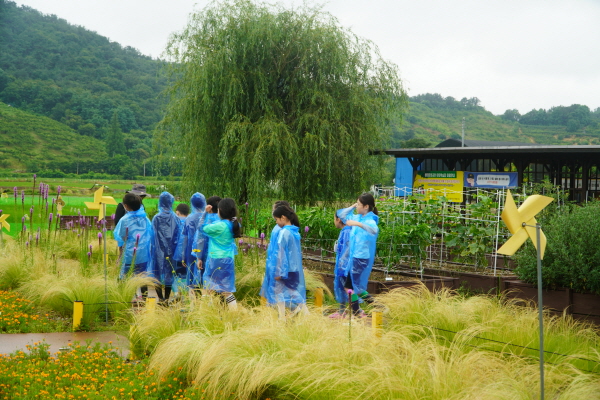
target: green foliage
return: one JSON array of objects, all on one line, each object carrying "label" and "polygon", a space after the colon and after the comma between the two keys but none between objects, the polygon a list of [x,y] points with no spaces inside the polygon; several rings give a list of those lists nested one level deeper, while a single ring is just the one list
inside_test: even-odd
[{"label": "green foliage", "polygon": [[[547,245],[542,266],[543,285],[547,287],[567,287],[579,292],[586,292],[600,293],[600,224],[594,223],[600,211],[600,202],[595,201],[570,210],[566,209],[545,219],[542,225],[542,229],[547,239]],[[515,271],[522,280],[532,283],[537,283],[537,260],[535,248],[529,242],[523,249],[516,253],[515,258],[517,265]]]},{"label": "green foliage", "polygon": [[382,60],[375,45],[340,27],[335,19],[320,8],[301,7],[287,10],[283,6],[239,0],[214,3],[193,16],[183,33],[173,36],[168,48],[173,83],[168,91],[171,97],[163,126],[180,156],[184,155],[188,188],[199,187],[245,200],[259,201],[269,194],[304,203],[334,199],[355,194],[367,183],[376,163],[369,150],[385,147],[389,120],[402,114],[406,98],[395,65]]},{"label": "green foliage", "polygon": [[125,144],[123,134],[119,123],[118,114],[115,109],[115,111],[113,114],[108,132],[106,137],[107,153],[109,157],[113,157],[116,155],[125,155]]}]

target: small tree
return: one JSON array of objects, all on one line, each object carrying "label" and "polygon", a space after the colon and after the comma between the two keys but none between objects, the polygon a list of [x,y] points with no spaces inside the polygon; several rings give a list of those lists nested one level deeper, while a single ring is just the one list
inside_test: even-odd
[{"label": "small tree", "polygon": [[126,149],[123,134],[121,130],[118,117],[117,110],[114,110],[113,114],[109,128],[106,137],[106,144],[107,152],[109,157],[113,157],[116,155],[123,155],[126,153]]},{"label": "small tree", "polygon": [[383,148],[390,136],[389,120],[401,113],[407,101],[395,65],[382,60],[375,45],[340,27],[334,18],[319,8],[286,9],[279,5],[256,4],[245,0],[235,0],[212,4],[193,16],[183,32],[172,37],[167,49],[173,81],[168,92],[171,98],[163,126],[179,156],[183,155],[188,189],[226,194],[242,200],[257,200],[275,192],[286,199],[304,202],[334,199],[341,196],[353,196],[367,186],[376,158],[368,155],[371,150]]}]

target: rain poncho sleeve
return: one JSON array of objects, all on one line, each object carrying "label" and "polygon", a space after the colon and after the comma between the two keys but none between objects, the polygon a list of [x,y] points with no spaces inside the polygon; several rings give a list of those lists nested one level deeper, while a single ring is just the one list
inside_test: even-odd
[{"label": "rain poncho sleeve", "polygon": [[298,227],[291,225],[286,225],[280,230],[277,240],[277,250],[276,261],[274,271],[274,303],[282,302],[287,303],[302,304],[306,303],[306,289],[302,264],[302,255]]},{"label": "rain poncho sleeve", "polygon": [[351,274],[353,289],[357,294],[366,291],[369,276],[373,266],[375,256],[376,244],[378,233],[378,228],[377,224],[379,220],[378,216],[371,211],[364,215],[354,215],[347,218],[359,222],[362,226],[353,226],[350,235],[350,246]]},{"label": "rain poncho sleeve", "polygon": [[276,224],[270,235],[266,255],[266,267],[262,285],[261,287],[260,296],[265,297],[270,304],[275,303],[274,290],[274,276],[275,266],[277,265],[278,243],[278,236],[281,230],[281,228]]},{"label": "rain poncho sleeve", "polygon": [[154,267],[151,275],[166,285],[172,285],[176,262],[174,256],[181,231],[180,220],[172,210],[174,198],[169,192],[163,192],[159,197],[159,213],[155,215],[152,221],[152,226],[155,234],[154,247]]},{"label": "rain poncho sleeve", "polygon": [[120,276],[122,278],[127,274],[129,267],[134,259],[134,247],[135,249],[135,265],[146,264],[146,271],[150,273],[153,269],[153,259],[152,255],[154,240],[154,234],[151,222],[147,217],[143,205],[139,210],[127,212],[125,216],[119,221],[113,232],[114,237],[120,247],[124,247],[122,258],[122,266]]},{"label": "rain poncho sleeve", "polygon": [[345,281],[352,264],[350,262],[350,234],[352,227],[348,226],[344,226],[341,231],[335,245],[336,261],[335,267],[334,288],[335,299],[340,303],[346,303],[348,300],[348,296],[344,287]]},{"label": "rain poncho sleeve", "polygon": [[237,253],[237,247],[233,235],[233,226],[231,221],[227,220],[219,220],[221,221],[203,227],[203,232],[209,237],[208,252],[208,256],[206,262],[206,266],[203,274],[204,286],[207,289],[219,292],[235,292],[235,278],[234,257]]}]

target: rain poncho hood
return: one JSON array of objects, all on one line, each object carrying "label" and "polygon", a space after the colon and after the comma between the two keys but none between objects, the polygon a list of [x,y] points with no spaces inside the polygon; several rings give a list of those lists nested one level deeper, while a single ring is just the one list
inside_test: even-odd
[{"label": "rain poncho hood", "polygon": [[235,279],[234,256],[237,255],[237,247],[233,235],[233,223],[229,220],[219,220],[221,221],[203,226],[203,232],[209,237],[208,252],[208,256],[206,262],[206,266],[203,274],[204,284],[204,288],[221,292],[235,292]]},{"label": "rain poncho hood", "polygon": [[120,247],[126,246],[123,252],[123,257],[121,273],[121,279],[127,271],[126,265],[131,265],[134,255],[134,248],[136,248],[135,255],[135,265],[147,262],[147,271],[152,271],[153,267],[153,259],[152,255],[154,239],[154,234],[151,222],[147,217],[146,213],[142,205],[138,211],[128,211],[122,219],[118,223],[113,232],[114,237]]},{"label": "rain poncho hood", "polygon": [[272,256],[268,256],[265,275],[265,279],[269,281],[269,285],[263,285],[264,294],[270,304],[274,304],[283,302],[287,305],[296,304],[302,304],[306,303],[306,289],[302,264],[302,255],[300,241],[300,235],[296,226],[292,225],[286,225],[280,229],[277,235],[275,246],[272,251]]},{"label": "rain poncho hood", "polygon": [[196,192],[191,197],[190,202],[192,206],[191,208],[191,212],[184,221],[181,235],[174,256],[177,261],[184,261],[189,269],[193,262],[194,264],[195,258],[192,254],[193,242],[195,233],[198,226],[198,223],[204,212],[206,204],[206,200],[203,194]]},{"label": "rain poncho hood", "polygon": [[361,223],[363,227],[352,226],[349,239],[350,245],[349,256],[351,260],[351,274],[353,286],[353,290],[358,294],[366,291],[369,277],[373,266],[375,256],[377,236],[379,231],[378,226],[379,217],[372,212],[368,212],[366,215],[353,214],[354,207],[349,207],[337,211],[337,214],[345,225],[348,220],[353,220]]},{"label": "rain poncho hood", "polygon": [[174,257],[183,225],[183,223],[172,210],[174,201],[174,196],[167,192],[162,192],[159,197],[159,213],[154,216],[152,220],[152,225],[155,237],[154,244],[154,268],[151,272],[151,275],[166,285],[172,285],[174,272],[176,264]]}]

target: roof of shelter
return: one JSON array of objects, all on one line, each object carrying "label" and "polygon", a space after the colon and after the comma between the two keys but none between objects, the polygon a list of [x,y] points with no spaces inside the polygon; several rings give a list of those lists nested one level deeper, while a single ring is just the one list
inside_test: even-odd
[{"label": "roof of shelter", "polygon": [[[493,141],[473,140],[469,140],[465,139],[464,142],[465,147],[486,147],[509,146],[540,146],[539,144],[508,141]],[[457,139],[452,138],[443,141],[434,147],[462,147],[462,139]]]},{"label": "roof of shelter", "polygon": [[[594,145],[570,145],[566,146],[558,145],[533,145],[529,144],[507,145],[508,142],[483,142],[494,144],[485,146],[479,145],[483,141],[465,141],[465,147],[445,147],[394,149],[384,150],[383,153],[397,157],[440,158],[465,156],[478,158],[497,157],[532,156],[557,157],[600,157],[600,146]],[[473,148],[473,143],[479,144]],[[470,147],[466,143],[471,142]]]}]

